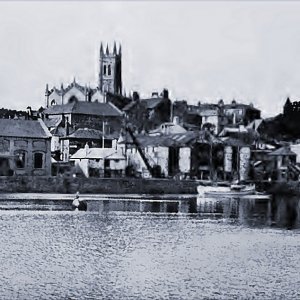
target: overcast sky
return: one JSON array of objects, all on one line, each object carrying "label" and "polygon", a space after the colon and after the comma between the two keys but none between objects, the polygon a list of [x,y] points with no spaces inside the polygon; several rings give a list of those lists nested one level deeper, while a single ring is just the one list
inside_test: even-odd
[{"label": "overcast sky", "polygon": [[75,77],[80,84],[97,85],[96,75],[100,40],[112,44],[114,40],[122,43],[123,61],[123,82],[127,91],[138,90],[142,96],[147,96],[153,91],[160,91],[165,87],[169,89],[172,99],[187,99],[190,103],[203,102],[216,102],[222,97],[226,103],[234,99],[247,103],[252,102],[262,110],[265,117],[279,113],[288,95],[294,100],[300,100],[300,2],[258,2],[222,2],[158,2],[94,2],[59,2],[53,1],[35,2],[0,2],[0,107],[24,109],[29,105],[36,109],[44,104],[44,96],[45,84],[60,86],[61,82],[66,86]]}]

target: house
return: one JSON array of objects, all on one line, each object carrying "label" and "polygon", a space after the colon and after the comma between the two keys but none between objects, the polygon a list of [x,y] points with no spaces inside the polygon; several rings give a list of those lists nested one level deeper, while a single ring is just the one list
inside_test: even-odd
[{"label": "house", "polygon": [[153,130],[149,131],[149,135],[166,135],[171,134],[186,133],[184,132],[188,131],[179,124],[179,119],[178,117],[174,117],[173,122],[166,122],[162,123],[159,127]]},{"label": "house", "polygon": [[191,156],[192,148],[191,146],[199,134],[196,132],[188,131],[183,133],[152,135],[146,135],[144,134],[136,135],[134,141],[130,136],[126,136],[119,144],[123,148],[127,158],[127,167],[135,171],[133,172],[139,174],[143,177],[147,177],[151,176],[156,177],[167,177],[182,176],[186,177],[190,175],[191,167]]},{"label": "house", "polygon": [[70,160],[74,162],[75,166],[78,170],[83,173],[85,177],[118,177],[123,176],[125,172],[126,162],[125,157],[121,149],[116,148],[116,144],[113,148],[89,148],[88,144],[86,144],[85,147],[80,149],[70,157]]},{"label": "house", "polygon": [[0,176],[10,175],[47,176],[51,175],[51,135],[44,123],[40,120],[0,119]]},{"label": "house", "polygon": [[[293,169],[293,167],[296,163],[296,160],[297,154],[291,150],[289,146],[284,146],[280,148],[270,153],[269,152],[269,156],[273,158],[273,169],[278,174],[275,174],[275,179],[280,180],[286,180],[291,179],[290,176],[290,168]],[[299,171],[298,169],[298,173],[299,175]]]},{"label": "house", "polygon": [[[69,155],[72,154],[86,143],[89,139],[99,148],[102,143],[102,139],[107,143],[114,138],[119,136],[123,123],[123,113],[111,103],[81,102],[73,102],[68,104],[51,106],[44,111],[44,122],[53,135],[52,142],[52,151],[59,151],[60,160],[69,161]],[[74,151],[69,149],[76,146]]]},{"label": "house", "polygon": [[[127,122],[134,126],[137,132],[141,132],[143,131],[148,132],[156,128],[160,125],[165,122],[169,122],[171,117],[171,101],[169,98],[168,90],[164,89],[160,95],[156,92],[152,93],[152,96],[149,98],[140,99],[138,94],[134,91],[133,97],[133,101],[127,105],[122,110],[125,114]],[[140,121],[143,120],[143,122]]]},{"label": "house", "polygon": [[257,119],[260,119],[261,114],[260,110],[254,107],[252,103],[248,104],[239,103],[234,100],[229,104],[224,104],[222,100],[219,101],[220,112],[222,115],[224,119],[223,124],[226,125],[232,124],[233,125],[237,124],[240,125],[247,125],[253,121]]}]

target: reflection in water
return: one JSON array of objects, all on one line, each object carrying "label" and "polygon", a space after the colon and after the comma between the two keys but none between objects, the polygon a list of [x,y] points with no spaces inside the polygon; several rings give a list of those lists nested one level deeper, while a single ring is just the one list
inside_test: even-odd
[{"label": "reflection in water", "polygon": [[[249,199],[204,199],[198,198],[162,201],[112,200],[88,201],[88,212],[71,212],[71,201],[22,201],[0,202],[0,219],[0,262],[0,299],[187,299],[300,299],[299,280],[300,265],[294,262],[300,261],[299,242],[299,230],[290,231],[270,228],[260,226],[277,226],[285,228],[299,228],[299,199],[294,198],[275,197],[269,200]],[[24,211],[16,211],[17,207]]]},{"label": "reflection in water", "polygon": [[240,224],[248,226],[275,226],[289,229],[300,228],[300,199],[297,197],[275,196],[268,199],[247,199],[246,197],[240,198],[220,198],[216,199],[200,198],[197,199],[198,209],[198,213],[203,214],[209,214],[227,219],[236,219]]},{"label": "reflection in water", "polygon": [[[191,218],[197,218],[222,219],[241,224],[241,225],[250,227],[257,226],[268,226],[292,229],[300,227],[300,197],[276,196],[268,198],[253,198],[245,196],[241,198],[231,198],[227,197],[212,198],[194,197],[182,199],[159,199],[155,200],[134,198],[134,199],[121,200],[117,199],[88,200],[88,211],[103,213],[118,212],[160,213],[163,214],[185,214]],[[21,200],[0,201],[0,210],[58,210],[65,211],[71,210],[71,205],[69,200],[33,200],[29,201]]]}]

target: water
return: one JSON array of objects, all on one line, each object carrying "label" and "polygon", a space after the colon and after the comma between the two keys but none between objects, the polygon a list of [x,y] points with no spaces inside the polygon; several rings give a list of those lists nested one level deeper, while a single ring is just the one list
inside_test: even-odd
[{"label": "water", "polygon": [[270,201],[266,200],[260,201],[232,199],[192,199],[179,202],[119,201],[109,200],[88,202],[89,212],[70,212],[70,201],[22,202],[14,201],[1,203],[0,220],[1,231],[0,236],[1,249],[0,256],[0,299],[295,299],[300,298],[300,257],[299,200],[295,198],[284,199],[278,197]]}]

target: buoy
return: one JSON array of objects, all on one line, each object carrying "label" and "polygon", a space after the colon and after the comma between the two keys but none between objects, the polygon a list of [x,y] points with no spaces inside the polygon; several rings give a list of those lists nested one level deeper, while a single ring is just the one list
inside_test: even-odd
[{"label": "buoy", "polygon": [[72,203],[72,207],[74,210],[85,211],[87,210],[87,202],[84,200],[80,200],[79,196],[79,192],[77,192],[75,197]]}]

